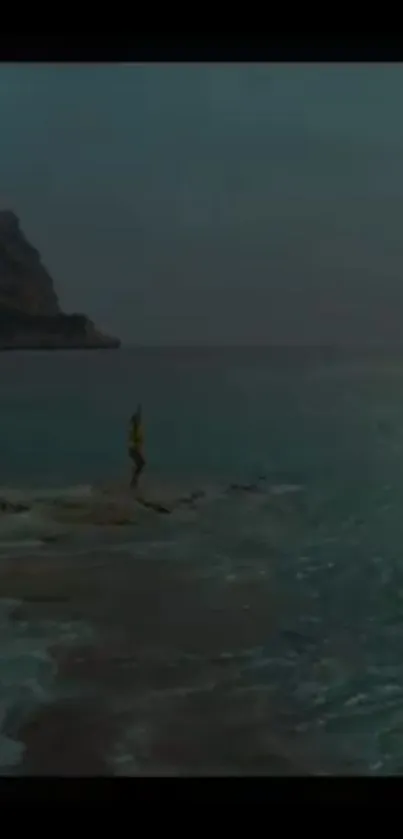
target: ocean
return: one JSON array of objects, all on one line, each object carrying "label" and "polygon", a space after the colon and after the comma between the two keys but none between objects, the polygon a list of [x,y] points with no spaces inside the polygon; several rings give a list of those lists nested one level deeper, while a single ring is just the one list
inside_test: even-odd
[{"label": "ocean", "polygon": [[[4,774],[210,775],[343,774],[387,775],[403,772],[403,515],[403,357],[325,354],[314,350],[133,348],[116,351],[17,352],[0,354],[0,499],[4,506],[0,516],[0,771]],[[143,404],[147,462],[142,496],[159,501],[167,512],[146,508],[128,492],[129,466],[126,453],[127,421],[139,401]]]}]

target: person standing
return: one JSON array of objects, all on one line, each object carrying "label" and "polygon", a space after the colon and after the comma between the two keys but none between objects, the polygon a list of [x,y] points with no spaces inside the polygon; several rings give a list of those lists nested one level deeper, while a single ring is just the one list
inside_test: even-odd
[{"label": "person standing", "polygon": [[131,417],[129,431],[129,443],[128,448],[129,452],[129,456],[132,462],[132,475],[130,484],[131,488],[136,488],[141,474],[146,464],[144,453],[144,432],[142,418],[142,406],[139,404],[136,411]]}]

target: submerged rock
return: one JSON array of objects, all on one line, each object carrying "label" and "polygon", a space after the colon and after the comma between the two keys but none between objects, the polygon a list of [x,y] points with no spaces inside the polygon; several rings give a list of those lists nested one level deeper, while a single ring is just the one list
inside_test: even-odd
[{"label": "submerged rock", "polygon": [[156,512],[166,514],[170,514],[173,510],[155,501],[150,501],[139,496],[136,499],[139,504],[148,509],[150,509]]},{"label": "submerged rock", "polygon": [[189,495],[178,499],[178,506],[189,506],[194,507],[196,506],[196,502],[201,500],[206,497],[206,492],[199,490],[193,492]]},{"label": "submerged rock", "polygon": [[27,505],[22,503],[12,502],[4,498],[0,498],[0,513],[7,513],[5,514],[26,512],[31,508]]},{"label": "submerged rock", "polygon": [[246,484],[242,484],[234,483],[230,484],[227,490],[228,492],[241,491],[239,492],[261,493],[262,489],[257,482],[254,483]]},{"label": "submerged rock", "polygon": [[87,524],[99,526],[120,526],[134,524],[136,517],[134,506],[123,505],[117,501],[116,503],[106,502],[102,503],[97,500],[91,502],[74,503],[70,502],[66,503],[55,503],[49,511],[52,518],[59,523],[68,524],[78,524],[83,525]]},{"label": "submerged rock", "polygon": [[[142,515],[144,509],[156,514],[165,516],[179,511],[192,512],[200,510],[205,503],[232,493],[261,493],[266,491],[258,482],[245,484],[235,483],[228,486],[199,488],[182,486],[177,483],[169,483],[151,476],[142,479],[137,490],[131,490],[127,482],[118,482],[91,487],[85,487],[85,492],[72,494],[72,490],[59,491],[55,494],[42,492],[28,500],[20,494],[14,495],[0,496],[0,514],[9,515],[9,527],[18,527],[17,538],[34,534],[44,542],[50,543],[67,538],[70,527],[117,527],[135,525]],[[28,515],[14,520],[9,514],[28,513]]]}]

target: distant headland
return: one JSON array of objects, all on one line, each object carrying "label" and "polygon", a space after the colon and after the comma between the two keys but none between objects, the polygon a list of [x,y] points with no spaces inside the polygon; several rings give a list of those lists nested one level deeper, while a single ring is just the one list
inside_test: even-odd
[{"label": "distant headland", "polygon": [[119,340],[105,335],[96,329],[92,321],[85,314],[66,314],[61,311],[53,280],[42,263],[39,252],[29,243],[21,229],[19,220],[16,214],[9,210],[2,210],[0,214],[0,350],[27,349],[116,349],[121,345]]}]

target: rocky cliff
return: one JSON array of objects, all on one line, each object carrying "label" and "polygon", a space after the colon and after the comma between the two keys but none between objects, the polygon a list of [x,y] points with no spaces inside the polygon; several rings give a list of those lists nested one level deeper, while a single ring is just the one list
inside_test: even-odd
[{"label": "rocky cliff", "polygon": [[39,253],[26,239],[21,229],[18,217],[12,211],[0,211],[0,349],[39,348],[57,349],[68,348],[116,348],[120,346],[120,342],[99,332],[87,316],[80,314],[66,314],[61,311],[52,279],[41,261]]}]

